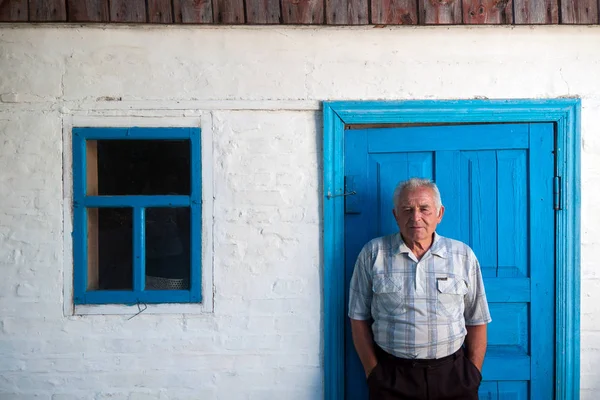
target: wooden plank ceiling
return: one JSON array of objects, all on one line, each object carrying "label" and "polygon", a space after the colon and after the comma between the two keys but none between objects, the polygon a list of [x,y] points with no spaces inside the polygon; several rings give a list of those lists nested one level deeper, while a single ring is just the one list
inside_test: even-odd
[{"label": "wooden plank ceiling", "polygon": [[524,24],[599,24],[599,0],[0,0],[0,22],[144,23],[153,24],[291,24],[350,25],[401,25]]}]

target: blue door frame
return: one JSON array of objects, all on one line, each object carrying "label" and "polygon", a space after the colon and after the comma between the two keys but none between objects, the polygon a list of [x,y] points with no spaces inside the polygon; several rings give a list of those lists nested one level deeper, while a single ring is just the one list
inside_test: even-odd
[{"label": "blue door frame", "polygon": [[579,398],[580,380],[580,123],[581,99],[549,99],[545,100],[467,100],[445,101],[353,101],[327,102],[323,103],[324,127],[323,166],[324,170],[324,277],[324,378],[325,400],[344,400],[344,322],[346,317],[344,311],[344,205],[344,169],[343,157],[345,125],[352,124],[445,123],[499,123],[506,122],[519,123],[550,122],[556,125],[556,158],[555,173],[557,177],[555,191],[560,206],[556,213],[556,268],[556,323],[556,375],[555,399],[566,400]]}]

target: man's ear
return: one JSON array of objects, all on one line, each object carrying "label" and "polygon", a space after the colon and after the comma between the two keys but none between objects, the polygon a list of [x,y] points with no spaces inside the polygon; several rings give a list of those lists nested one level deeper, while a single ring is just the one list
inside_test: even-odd
[{"label": "man's ear", "polygon": [[445,207],[442,205],[440,208],[438,215],[438,223],[441,222],[442,219],[445,211]]}]

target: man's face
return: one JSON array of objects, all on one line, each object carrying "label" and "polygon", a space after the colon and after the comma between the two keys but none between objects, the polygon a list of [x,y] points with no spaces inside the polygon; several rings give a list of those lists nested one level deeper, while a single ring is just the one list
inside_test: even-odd
[{"label": "man's face", "polygon": [[440,210],[436,210],[433,189],[423,187],[416,189],[405,191],[400,198],[399,204],[393,211],[394,216],[404,239],[411,242],[419,242],[431,238],[437,226],[442,219],[444,211],[443,205]]}]

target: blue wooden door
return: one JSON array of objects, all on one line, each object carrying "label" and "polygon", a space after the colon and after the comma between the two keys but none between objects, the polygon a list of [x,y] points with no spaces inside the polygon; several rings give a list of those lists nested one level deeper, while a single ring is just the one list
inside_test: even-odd
[{"label": "blue wooden door", "polygon": [[[438,231],[441,235],[460,240],[470,245],[479,259],[493,321],[488,327],[488,349],[483,368],[484,380],[480,387],[480,399],[552,399],[554,391],[554,213],[553,207],[554,137],[553,124],[500,124],[347,130],[345,134],[344,163],[346,178],[346,192],[356,191],[355,195],[347,196],[345,206],[345,289],[347,306],[348,287],[356,257],[364,244],[371,238],[398,232],[392,213],[392,194],[397,182],[413,177],[431,178],[438,184],[446,210]],[[348,321],[345,336],[345,399],[367,399],[364,373],[353,347]]]}]

